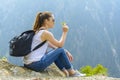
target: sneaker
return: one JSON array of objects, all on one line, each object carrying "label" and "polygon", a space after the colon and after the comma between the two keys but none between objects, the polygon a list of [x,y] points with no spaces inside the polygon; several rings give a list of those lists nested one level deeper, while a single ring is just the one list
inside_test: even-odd
[{"label": "sneaker", "polygon": [[72,75],[69,76],[72,77],[83,77],[87,75],[82,73],[81,73],[78,71],[77,71]]}]

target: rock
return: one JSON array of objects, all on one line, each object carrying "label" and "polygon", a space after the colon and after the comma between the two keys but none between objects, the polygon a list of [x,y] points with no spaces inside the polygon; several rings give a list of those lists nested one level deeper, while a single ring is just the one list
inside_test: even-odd
[{"label": "rock", "polygon": [[0,75],[3,76],[10,76],[11,75],[7,70],[3,69],[0,70]]},{"label": "rock", "polygon": [[12,67],[10,70],[15,74],[13,75],[18,75],[26,73],[25,72],[25,70],[21,67]]},{"label": "rock", "polygon": [[56,64],[52,64],[50,67],[49,66],[45,72],[36,72],[31,70],[24,67],[22,67],[15,65],[10,64],[7,60],[0,60],[0,74],[3,74],[1,75],[0,76],[6,76],[21,77],[47,77],[45,76],[49,77],[53,77],[57,76],[55,77],[59,76],[60,77],[61,76],[62,77],[66,76],[54,65]]},{"label": "rock", "polygon": [[120,78],[115,78],[104,76],[99,76],[83,77],[70,77],[66,78],[64,74],[54,65],[56,64],[53,64],[47,68],[45,72],[36,72],[26,68],[10,64],[7,60],[3,59],[5,60],[1,60],[0,58],[0,80],[120,80]]}]

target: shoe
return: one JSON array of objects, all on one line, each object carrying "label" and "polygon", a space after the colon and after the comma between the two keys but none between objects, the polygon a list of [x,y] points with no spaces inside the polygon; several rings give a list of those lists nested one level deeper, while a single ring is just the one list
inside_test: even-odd
[{"label": "shoe", "polygon": [[87,75],[82,73],[81,73],[78,71],[77,70],[74,74],[69,76],[70,77],[83,77]]}]

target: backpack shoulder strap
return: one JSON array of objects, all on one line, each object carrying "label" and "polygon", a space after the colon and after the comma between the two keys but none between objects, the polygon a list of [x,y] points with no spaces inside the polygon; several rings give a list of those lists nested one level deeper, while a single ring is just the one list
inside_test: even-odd
[{"label": "backpack shoulder strap", "polygon": [[47,40],[46,40],[42,42],[35,47],[31,52],[39,48],[46,43]]}]

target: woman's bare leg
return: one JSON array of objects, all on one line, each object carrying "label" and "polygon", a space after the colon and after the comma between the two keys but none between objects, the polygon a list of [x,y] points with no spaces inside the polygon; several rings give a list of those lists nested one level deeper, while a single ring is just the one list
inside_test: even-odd
[{"label": "woman's bare leg", "polygon": [[73,69],[71,69],[69,70],[66,71],[69,73],[69,76],[75,74],[75,70]]},{"label": "woman's bare leg", "polygon": [[69,72],[65,69],[61,71],[66,75],[67,78],[69,76]]}]

